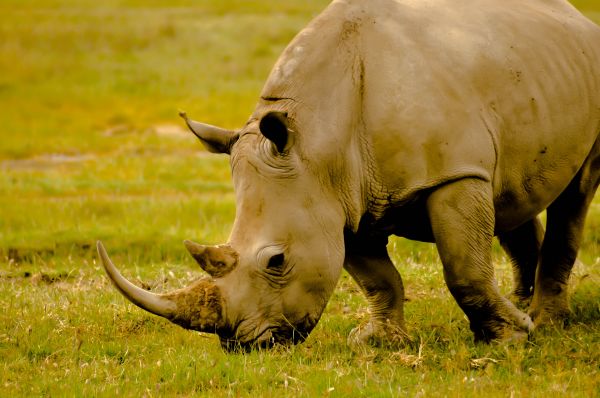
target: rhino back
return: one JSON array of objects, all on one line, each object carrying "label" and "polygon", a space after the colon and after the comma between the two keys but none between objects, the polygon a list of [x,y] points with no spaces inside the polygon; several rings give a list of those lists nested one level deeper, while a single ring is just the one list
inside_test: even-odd
[{"label": "rhino back", "polygon": [[[362,177],[371,181],[360,186],[369,188],[367,211],[380,215],[385,207],[408,201],[419,192],[456,179],[474,177],[491,181],[494,186],[498,222],[510,227],[540,212],[565,188],[586,158],[600,130],[600,29],[564,0],[370,0],[335,1],[292,42],[275,67],[263,92],[263,97],[292,98],[300,109],[297,117],[309,113],[311,128],[303,132],[307,146],[335,149],[358,142],[367,143],[353,146],[345,153],[361,152],[351,157],[361,163]],[[358,133],[360,140],[350,138]]]}]

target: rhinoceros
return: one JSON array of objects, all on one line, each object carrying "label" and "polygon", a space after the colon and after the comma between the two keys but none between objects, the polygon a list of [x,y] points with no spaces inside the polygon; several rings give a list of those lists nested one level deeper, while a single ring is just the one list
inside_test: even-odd
[{"label": "rhinoceros", "polygon": [[[367,296],[371,319],[351,332],[352,341],[380,344],[411,339],[406,334],[403,307],[405,296],[402,280],[385,248],[390,235],[436,244],[448,289],[468,318],[475,340],[487,342],[522,338],[544,323],[562,319],[569,312],[567,282],[580,245],[585,217],[600,180],[600,29],[564,0],[335,0],[293,39],[274,66],[252,115],[243,128],[233,131],[186,119],[188,126],[210,152],[229,154],[236,201],[236,218],[227,244],[209,247],[185,240],[185,247],[209,275],[171,294],[155,294],[132,285],[116,270],[100,241],[97,248],[109,277],[125,297],[142,308],[189,329],[218,334],[223,347],[264,347],[302,342],[318,322],[344,268]],[[514,264],[514,294],[508,297],[499,292],[491,259],[493,236],[497,237]],[[531,300],[527,314],[519,309],[514,300]],[[537,216],[547,210],[545,228]]]}]

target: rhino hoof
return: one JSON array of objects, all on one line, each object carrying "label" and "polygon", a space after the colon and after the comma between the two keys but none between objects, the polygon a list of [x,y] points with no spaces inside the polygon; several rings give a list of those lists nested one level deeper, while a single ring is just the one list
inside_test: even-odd
[{"label": "rhino hoof", "polygon": [[520,310],[525,311],[530,307],[532,299],[532,295],[523,295],[516,292],[514,292],[510,294],[506,297]]},{"label": "rhino hoof", "polygon": [[353,350],[362,349],[373,347],[397,349],[413,343],[404,329],[405,328],[388,323],[378,323],[368,322],[353,329],[350,333],[347,340],[348,344]]},{"label": "rhino hoof", "polygon": [[568,308],[563,308],[551,310],[551,311],[544,308],[540,309],[531,309],[528,314],[530,315],[536,328],[538,328],[549,325],[558,325],[563,326],[567,323],[571,313]]},{"label": "rhino hoof", "polygon": [[524,331],[516,331],[512,331],[504,334],[502,338],[494,340],[494,342],[503,345],[521,344],[528,341],[529,337],[529,333]]},{"label": "rhino hoof", "polygon": [[523,328],[524,332],[528,334],[532,332],[535,328],[535,325],[532,319],[529,315],[524,314],[523,319],[523,324],[524,322]]}]

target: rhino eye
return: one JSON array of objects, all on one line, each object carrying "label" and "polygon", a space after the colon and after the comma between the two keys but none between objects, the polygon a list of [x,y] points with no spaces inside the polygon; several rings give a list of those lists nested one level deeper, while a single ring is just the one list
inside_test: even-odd
[{"label": "rhino eye", "polygon": [[272,270],[280,270],[284,263],[284,255],[285,254],[282,253],[275,255],[270,258],[267,265],[267,269]]}]

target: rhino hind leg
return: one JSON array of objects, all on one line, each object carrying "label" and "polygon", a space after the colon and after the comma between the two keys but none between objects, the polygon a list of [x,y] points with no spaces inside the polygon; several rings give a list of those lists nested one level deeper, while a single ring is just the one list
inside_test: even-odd
[{"label": "rhino hind leg", "polygon": [[570,315],[568,293],[568,283],[572,268],[575,262],[580,245],[587,212],[600,182],[600,138],[598,138],[591,153],[582,167],[566,189],[547,209],[546,233],[542,247],[540,263],[536,275],[534,293],[529,313],[537,326],[552,322],[561,322]]},{"label": "rhino hind leg", "polygon": [[367,298],[370,312],[370,320],[352,330],[348,338],[349,345],[353,347],[369,345],[375,346],[398,347],[410,341],[406,332],[404,321],[404,289],[401,277],[390,258],[386,248],[387,238],[375,243],[371,242],[359,241],[353,237],[346,237],[347,252],[344,267],[357,283]]},{"label": "rhino hind leg", "polygon": [[427,203],[433,234],[444,269],[444,277],[451,293],[467,316],[476,341],[511,341],[524,339],[533,328],[533,324],[529,316],[519,310],[505,297],[501,295],[497,285],[491,260],[491,252],[495,221],[493,204],[491,183],[480,179],[470,178],[456,181],[440,187],[431,193]]},{"label": "rhino hind leg", "polygon": [[510,258],[512,263],[514,287],[513,291],[509,297],[518,307],[524,309],[529,306],[533,294],[536,270],[539,260],[541,248],[544,236],[544,228],[538,216],[511,231],[499,234],[498,238],[503,248]]}]

